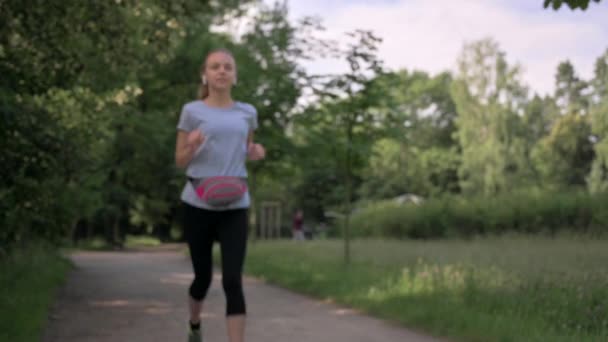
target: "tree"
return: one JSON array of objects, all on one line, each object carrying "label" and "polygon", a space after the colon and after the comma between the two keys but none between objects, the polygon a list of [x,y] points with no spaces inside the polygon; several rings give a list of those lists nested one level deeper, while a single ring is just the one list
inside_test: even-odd
[{"label": "tree", "polygon": [[373,137],[376,130],[374,123],[376,119],[370,109],[379,103],[380,94],[374,92],[375,88],[371,86],[376,76],[383,73],[381,62],[377,57],[378,44],[382,41],[371,32],[362,30],[358,30],[346,34],[351,40],[342,53],[348,64],[349,71],[341,75],[330,75],[321,89],[314,89],[319,97],[320,107],[311,106],[310,112],[317,115],[326,116],[331,122],[334,139],[332,143],[337,144],[335,160],[343,176],[343,209],[345,216],[343,229],[344,233],[344,259],[346,263],[350,263],[350,231],[349,222],[354,192],[354,182],[357,175],[354,166],[363,159],[370,146],[369,140]]},{"label": "tree", "polygon": [[504,52],[500,51],[497,42],[487,39],[465,45],[459,61],[459,73],[452,87],[452,93],[458,113],[456,120],[458,140],[462,151],[462,157],[459,176],[463,191],[469,193],[495,194],[512,187],[517,184],[518,177],[526,165],[524,158],[524,139],[517,135],[520,119],[518,115],[523,109],[526,102],[526,88],[521,85],[519,78],[521,73],[519,67],[512,67],[507,64]]},{"label": "tree", "polygon": [[130,126],[124,115],[142,114],[136,105],[141,89],[137,83],[146,74],[153,73],[171,58],[171,54],[193,25],[210,25],[214,19],[242,5],[243,1],[226,1],[219,4],[195,0],[180,0],[170,3],[155,0],[135,1],[42,2],[35,0],[21,1],[0,1],[0,107],[2,112],[0,137],[6,152],[2,159],[13,169],[2,173],[0,208],[6,208],[0,226],[12,226],[8,234],[0,234],[0,244],[8,246],[17,241],[28,241],[36,237],[63,238],[79,220],[96,217],[101,209],[113,207],[108,195],[115,189],[128,192],[129,188],[123,183],[112,184],[112,175],[126,174],[125,169],[108,163],[114,160],[110,153],[119,141],[127,146],[132,146],[119,139]]},{"label": "tree", "polygon": [[258,176],[264,174],[270,177],[281,177],[287,173],[285,161],[290,159],[294,148],[286,133],[292,119],[292,112],[302,92],[302,85],[297,81],[306,73],[298,63],[307,49],[307,43],[300,35],[311,27],[311,22],[303,20],[296,26],[289,22],[287,3],[277,3],[271,7],[262,6],[249,31],[241,39],[236,51],[239,62],[239,78],[241,83],[235,88],[235,96],[254,105],[258,110],[259,129],[256,133],[256,139],[267,146],[268,157],[262,162],[254,163],[249,166],[252,184],[256,184]]},{"label": "tree", "polygon": [[[294,205],[303,209],[306,214],[307,220],[325,221],[327,218],[325,214],[329,209],[338,206],[344,202],[344,185],[342,181],[345,177],[343,167],[337,161],[337,156],[342,154],[341,149],[343,145],[338,143],[341,137],[336,134],[336,129],[333,117],[329,112],[319,109],[311,109],[298,115],[294,121],[292,141],[295,147],[293,158],[289,159],[294,169],[290,180],[285,183],[292,184],[292,192],[286,195],[294,198]],[[358,169],[358,160],[354,160],[353,168]]]},{"label": "tree", "polygon": [[576,73],[572,64],[568,61],[564,61],[559,64],[556,76],[555,98],[557,103],[562,110],[562,113],[575,112],[586,114],[589,106],[589,98],[584,93],[588,87],[588,83],[580,79]]},{"label": "tree", "polygon": [[535,148],[543,138],[550,134],[553,123],[559,118],[560,112],[554,98],[550,96],[546,96],[542,98],[536,94],[526,106],[525,110],[522,117],[522,135],[525,139],[525,160],[529,173],[526,177],[530,179],[533,185],[540,186],[543,184],[543,178],[535,162],[533,155]]},{"label": "tree", "polygon": [[595,74],[592,82],[593,90],[593,95],[591,111],[591,125],[594,142],[595,159],[594,159],[588,181],[588,185],[591,192],[597,192],[608,191],[608,49],[604,54],[597,59],[595,66]]},{"label": "tree", "polygon": [[446,72],[430,77],[426,72],[402,70],[396,73],[388,73],[378,77],[374,82],[375,92],[381,94],[379,104],[371,108],[375,115],[383,119],[378,121],[385,130],[386,138],[378,140],[374,144],[360,189],[360,193],[363,197],[376,198],[387,198],[397,196],[407,192],[426,196],[449,192],[458,191],[457,172],[457,160],[460,154],[455,147],[455,126],[456,110],[450,91],[452,76]]},{"label": "tree", "polygon": [[555,80],[556,80],[555,100],[561,112],[556,118],[552,124],[549,134],[541,139],[532,152],[536,167],[540,172],[543,184],[551,187],[580,186],[585,184],[585,179],[590,170],[594,155],[591,140],[591,131],[589,119],[589,97],[584,93],[589,84],[579,78],[571,64],[567,61],[559,64]]},{"label": "tree", "polygon": [[590,127],[586,118],[576,113],[571,113],[560,117],[554,124],[550,134],[541,140],[533,153],[538,169],[541,173],[543,182],[550,187],[558,187],[580,186],[585,184],[585,178],[588,174],[590,170],[590,162],[593,158],[593,150],[589,141],[590,131]]},{"label": "tree", "polygon": [[374,143],[369,160],[364,171],[362,183],[359,190],[363,199],[381,199],[392,198],[407,193],[411,193],[427,197],[435,196],[447,193],[459,193],[457,172],[459,164],[459,153],[453,149],[433,146],[421,147],[414,145],[410,146],[392,138],[381,138]]}]

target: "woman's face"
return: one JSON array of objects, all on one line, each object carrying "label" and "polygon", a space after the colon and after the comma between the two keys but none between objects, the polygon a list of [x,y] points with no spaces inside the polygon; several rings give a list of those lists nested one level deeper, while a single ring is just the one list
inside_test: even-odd
[{"label": "woman's face", "polygon": [[208,56],[204,76],[206,77],[209,87],[220,90],[230,89],[236,80],[236,71],[234,59],[231,55],[223,52],[215,52]]}]

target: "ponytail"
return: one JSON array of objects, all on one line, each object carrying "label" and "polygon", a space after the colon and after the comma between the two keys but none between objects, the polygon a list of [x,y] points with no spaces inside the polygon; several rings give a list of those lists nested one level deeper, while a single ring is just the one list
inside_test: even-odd
[{"label": "ponytail", "polygon": [[208,83],[205,84],[201,83],[199,87],[199,99],[202,100],[206,99],[209,95],[209,87]]}]

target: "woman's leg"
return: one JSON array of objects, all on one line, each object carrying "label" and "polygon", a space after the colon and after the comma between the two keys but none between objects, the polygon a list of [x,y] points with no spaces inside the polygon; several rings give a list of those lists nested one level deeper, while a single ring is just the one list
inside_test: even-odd
[{"label": "woman's leg", "polygon": [[239,315],[233,315],[227,316],[227,329],[229,340],[231,342],[245,342],[244,336],[245,326],[245,314],[241,314]]},{"label": "woman's leg", "polygon": [[226,297],[226,311],[228,336],[230,342],[244,342],[244,336],[246,306],[243,292],[242,279],[242,273],[244,260],[246,252],[248,227],[248,217],[246,209],[239,209],[222,212],[222,216],[218,225],[218,234],[221,247],[222,265],[222,284]]},{"label": "woman's leg", "polygon": [[212,280],[212,249],[214,238],[214,231],[213,227],[214,221],[213,212],[203,209],[198,208],[185,204],[184,221],[184,226],[185,236],[187,240],[195,277],[189,289],[190,322],[193,324],[199,324],[203,302]]}]

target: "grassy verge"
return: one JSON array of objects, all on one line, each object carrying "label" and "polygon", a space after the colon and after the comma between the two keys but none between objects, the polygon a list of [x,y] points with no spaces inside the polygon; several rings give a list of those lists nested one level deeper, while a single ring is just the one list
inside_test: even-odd
[{"label": "grassy verge", "polygon": [[353,262],[346,268],[342,261],[342,246],[340,241],[321,241],[297,244],[291,241],[253,243],[249,248],[246,271],[280,285],[361,309],[371,314],[437,335],[449,337],[457,341],[604,341],[608,339],[608,242],[572,237],[551,238],[515,236],[472,240],[407,241],[357,240],[352,245]]},{"label": "grassy verge", "polygon": [[[127,235],[125,240],[124,247],[130,249],[145,247],[153,247],[160,246],[161,242],[158,238],[150,236],[141,236]],[[103,238],[99,237],[89,239],[85,240],[79,242],[77,246],[71,247],[69,248],[74,249],[96,251],[101,251],[116,250],[106,242]]]},{"label": "grassy verge", "polygon": [[47,322],[49,308],[55,296],[57,288],[62,284],[71,264],[54,249],[40,245],[33,245],[25,250],[15,251],[0,261],[0,341],[40,341],[42,330]]},{"label": "grassy verge", "polygon": [[156,247],[161,245],[161,241],[158,238],[150,236],[135,236],[127,235],[125,243],[125,248],[152,247]]}]

